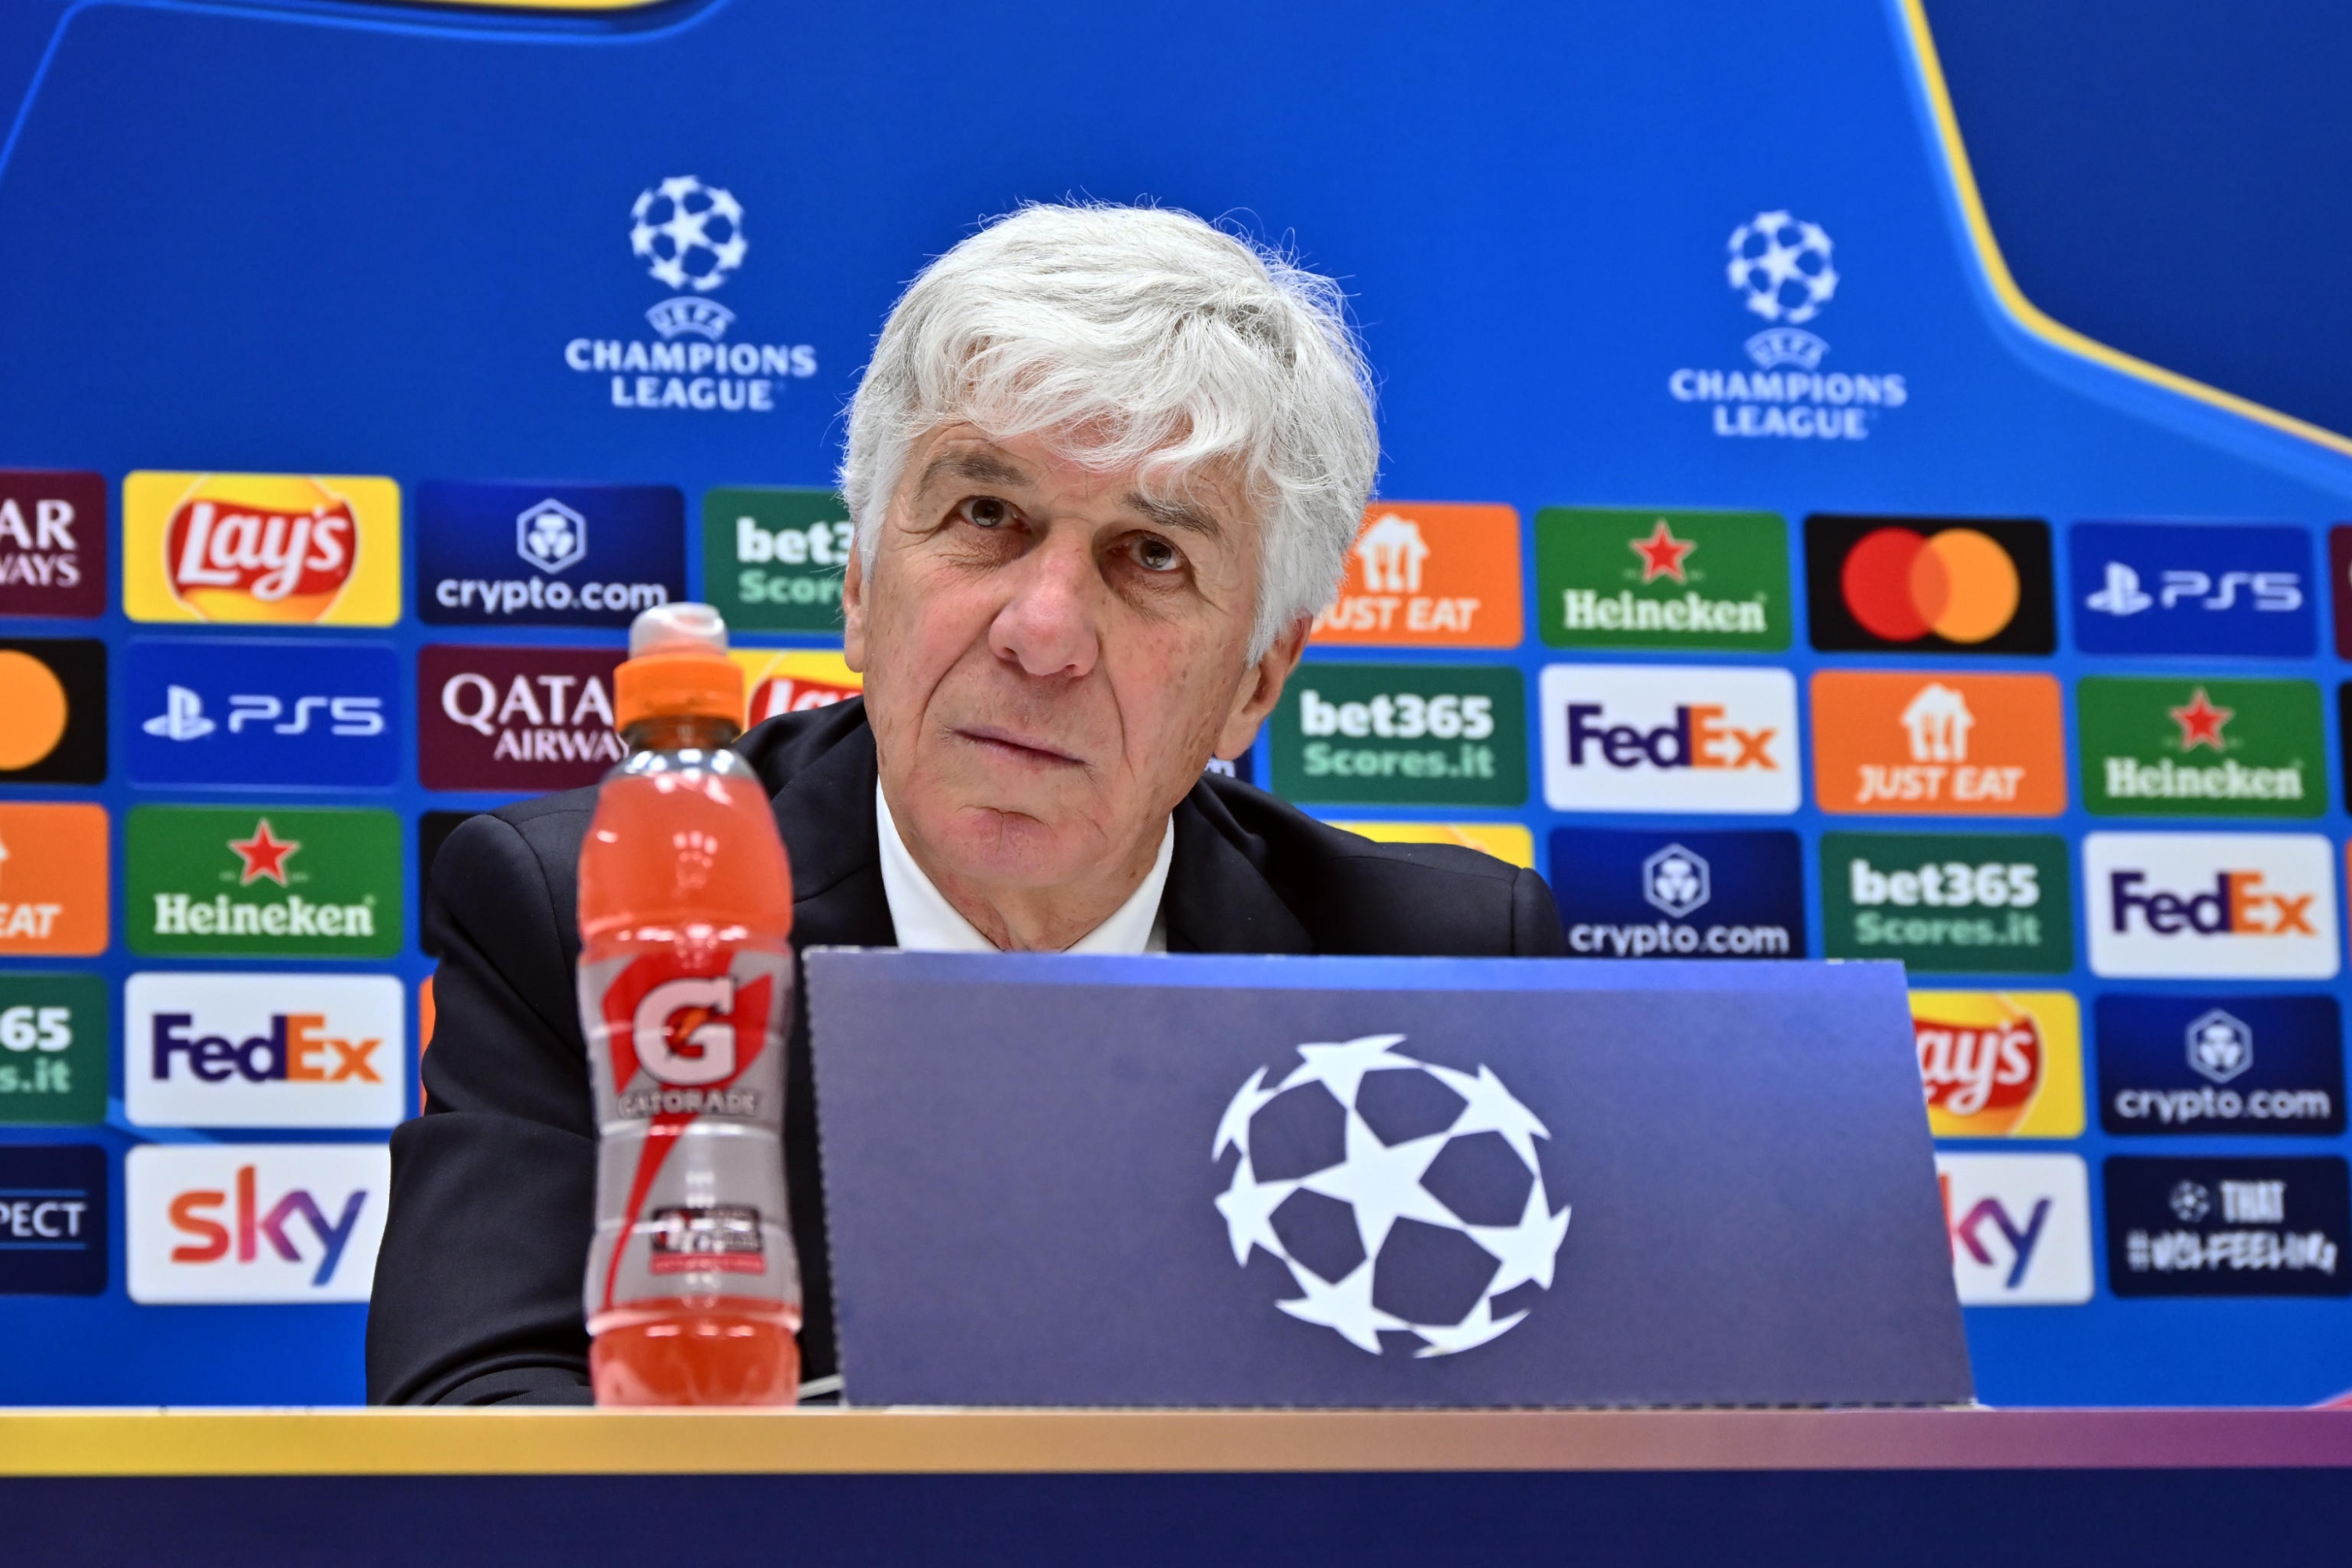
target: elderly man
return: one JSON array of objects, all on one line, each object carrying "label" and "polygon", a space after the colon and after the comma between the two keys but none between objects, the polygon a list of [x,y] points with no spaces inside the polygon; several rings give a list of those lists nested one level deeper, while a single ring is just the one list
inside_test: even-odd
[{"label": "elderly man", "polygon": [[[847,659],[866,676],[864,699],[767,721],[738,746],[769,786],[795,879],[795,944],[1077,952],[1559,955],[1562,931],[1540,879],[1466,849],[1371,844],[1202,769],[1247,747],[1297,661],[1313,613],[1333,595],[1374,478],[1378,445],[1366,372],[1332,284],[1182,214],[1138,208],[1033,206],[973,236],[928,268],[894,308],[854,403],[842,479],[858,535],[844,585]],[[425,1113],[394,1134],[392,1205],[368,1330],[370,1397],[393,1402],[587,1401],[581,1282],[591,1227],[595,1135],[574,998],[576,859],[594,796],[583,789],[470,820],[439,854],[425,916],[442,944]],[[788,1043],[786,1132],[793,1226],[806,1280],[803,1374],[819,1390],[836,1368],[804,1010]]]}]

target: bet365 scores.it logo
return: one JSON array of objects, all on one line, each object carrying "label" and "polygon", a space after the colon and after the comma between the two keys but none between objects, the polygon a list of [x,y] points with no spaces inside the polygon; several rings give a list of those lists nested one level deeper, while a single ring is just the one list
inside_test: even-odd
[{"label": "bet365 scores.it logo", "polygon": [[1878,418],[1908,400],[1904,374],[1820,370],[1832,345],[1807,328],[1837,296],[1841,282],[1832,238],[1822,225],[1784,209],[1768,209],[1738,225],[1729,235],[1724,275],[1741,307],[1768,325],[1743,342],[1750,368],[1730,370],[1676,368],[1667,377],[1667,390],[1678,403],[1707,405],[1711,432],[1718,437],[1852,441],[1867,438]]},{"label": "bet365 scores.it logo", "polygon": [[772,412],[783,385],[815,375],[819,363],[812,344],[725,341],[738,316],[710,296],[737,274],[752,250],[744,205],[731,191],[688,174],[667,177],[641,190],[629,210],[628,248],[652,279],[672,292],[644,313],[660,341],[593,336],[574,337],[562,347],[564,363],[574,373],[604,377],[609,405],[613,408]]}]

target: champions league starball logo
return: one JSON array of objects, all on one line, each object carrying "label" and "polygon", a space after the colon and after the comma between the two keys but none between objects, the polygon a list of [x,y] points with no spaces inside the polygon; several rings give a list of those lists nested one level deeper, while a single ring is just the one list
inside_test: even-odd
[{"label": "champions league starball logo", "polygon": [[1668,377],[1668,392],[1677,402],[1708,405],[1713,435],[1856,441],[1866,438],[1884,413],[1908,401],[1908,390],[1903,374],[1821,370],[1832,345],[1802,325],[1817,319],[1837,294],[1842,278],[1834,263],[1834,243],[1823,226],[1782,207],[1759,211],[1730,231],[1723,275],[1745,310],[1770,324],[1741,344],[1753,368],[1725,371],[1690,367],[1676,369]]},{"label": "champions league starball logo", "polygon": [[706,293],[719,287],[742,262],[748,251],[741,206],[729,190],[707,185],[690,174],[667,178],[640,193],[631,210],[633,224],[629,237],[633,254],[649,261],[648,274],[669,288]]},{"label": "champions league starball logo", "polygon": [[1392,1034],[1297,1047],[1302,1064],[1268,1087],[1266,1068],[1255,1071],[1228,1105],[1214,1134],[1213,1159],[1240,1154],[1224,1192],[1215,1199],[1239,1265],[1261,1249],[1284,1266],[1297,1294],[1273,1303],[1294,1319],[1329,1329],[1365,1352],[1384,1353],[1383,1332],[1417,1337],[1416,1358],[1447,1355],[1487,1343],[1517,1325],[1551,1283],[1570,1219],[1569,1205],[1551,1207],[1534,1141],[1550,1133],[1484,1064],[1474,1074],[1421,1060],[1395,1049],[1407,1037]]}]

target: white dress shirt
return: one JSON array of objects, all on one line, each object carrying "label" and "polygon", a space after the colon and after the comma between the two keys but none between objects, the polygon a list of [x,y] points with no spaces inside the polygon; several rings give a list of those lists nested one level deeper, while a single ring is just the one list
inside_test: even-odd
[{"label": "white dress shirt", "polygon": [[[876,802],[882,878],[889,910],[901,950],[986,952],[999,951],[940,891],[905,847],[878,783]],[[1065,950],[1069,952],[1118,954],[1165,953],[1167,934],[1159,912],[1172,858],[1174,834],[1171,816],[1151,868],[1140,885],[1106,921]]]}]

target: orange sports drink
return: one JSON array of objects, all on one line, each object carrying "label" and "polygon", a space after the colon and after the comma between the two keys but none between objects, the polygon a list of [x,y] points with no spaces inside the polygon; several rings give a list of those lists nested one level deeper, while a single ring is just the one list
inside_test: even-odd
[{"label": "orange sports drink", "polygon": [[791,874],[766,792],[751,768],[729,749],[743,715],[742,672],[726,655],[726,627],[709,605],[685,604],[648,609],[631,627],[630,657],[614,677],[615,719],[630,754],[605,777],[580,859],[578,993],[600,1128],[596,1226],[584,1287],[595,1402],[614,1405],[790,1405],[798,1392],[802,1290],[788,1217],[782,1142],[784,1041],[793,982]]}]

